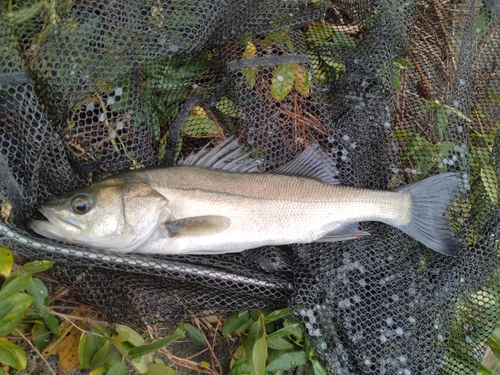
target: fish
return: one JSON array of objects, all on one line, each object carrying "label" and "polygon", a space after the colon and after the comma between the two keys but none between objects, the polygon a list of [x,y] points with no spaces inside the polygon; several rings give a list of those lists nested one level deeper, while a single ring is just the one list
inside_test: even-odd
[{"label": "fish", "polygon": [[29,219],[27,226],[41,236],[74,244],[113,252],[153,254],[218,254],[238,252],[263,246],[343,241],[361,238],[370,234],[359,229],[359,222],[378,221],[394,227],[438,253],[456,257],[460,248],[447,213],[462,179],[458,173],[443,173],[389,190],[374,190],[341,185],[336,175],[335,162],[316,144],[310,145],[292,161],[270,172],[260,172],[261,160],[244,151],[236,139],[230,138],[211,149],[206,147],[182,160],[176,166],[134,170],[118,174],[47,202],[38,209],[47,220]]}]

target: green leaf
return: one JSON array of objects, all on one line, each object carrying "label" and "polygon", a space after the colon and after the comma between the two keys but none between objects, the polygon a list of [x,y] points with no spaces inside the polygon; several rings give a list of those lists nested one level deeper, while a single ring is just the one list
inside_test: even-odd
[{"label": "green leaf", "polygon": [[78,356],[81,368],[91,368],[91,361],[94,356],[97,352],[104,344],[105,340],[101,337],[91,334],[83,333],[80,339],[78,347]]},{"label": "green leaf", "polygon": [[270,372],[283,371],[290,369],[294,367],[300,366],[306,363],[307,359],[306,353],[302,351],[297,351],[293,352],[288,352],[272,361],[267,367],[266,370]]},{"label": "green leaf", "polygon": [[273,72],[272,84],[271,93],[274,98],[278,101],[282,100],[289,94],[293,87],[294,83],[294,71],[293,64],[288,63],[284,63],[278,65]]},{"label": "green leaf", "polygon": [[36,348],[41,352],[48,344],[50,340],[50,331],[46,325],[42,324],[34,324],[31,330],[32,337],[32,341]]},{"label": "green leaf", "polygon": [[138,373],[141,374],[145,373],[153,359],[152,354],[142,356],[132,359],[133,365],[137,370]]},{"label": "green leaf", "polygon": [[44,321],[48,328],[56,335],[60,335],[60,330],[59,323],[54,315],[50,314],[48,316],[44,318]]},{"label": "green leaf", "polygon": [[238,330],[242,325],[247,323],[249,319],[250,316],[248,311],[244,311],[242,312],[238,312],[231,315],[226,319],[223,326],[221,331],[223,335],[228,335]]},{"label": "green leaf", "polygon": [[0,338],[0,363],[10,366],[17,370],[21,371],[25,369],[27,362],[26,354],[22,348],[12,343],[4,338]]},{"label": "green leaf", "polygon": [[316,359],[311,359],[312,366],[313,372],[314,375],[327,375],[327,373],[325,369],[321,363]]},{"label": "green leaf", "polygon": [[126,375],[127,371],[126,365],[122,362],[121,362],[114,365],[107,371],[106,375]]},{"label": "green leaf", "polygon": [[302,336],[302,331],[299,326],[298,323],[292,323],[270,334],[269,335],[268,337],[272,339],[281,338],[284,336],[296,335],[297,336]]},{"label": "green leaf", "polygon": [[252,354],[252,365],[256,375],[264,375],[266,370],[266,365],[268,353],[268,349],[266,337],[262,337],[256,341],[253,347]]},{"label": "green leaf", "polygon": [[471,119],[455,107],[447,105],[442,105],[442,107],[452,112],[452,113],[465,120],[468,122],[472,122],[472,119]]},{"label": "green leaf", "polygon": [[264,40],[267,42],[263,48],[267,48],[270,44],[275,43],[287,48],[289,52],[295,53],[295,47],[289,35],[283,30],[278,30],[276,31],[272,31],[267,34]]},{"label": "green leaf", "polygon": [[500,359],[500,326],[493,331],[489,344],[489,346],[496,357]]},{"label": "green leaf", "polygon": [[438,134],[440,139],[443,139],[448,125],[448,118],[444,106],[441,106],[436,109],[436,123]]},{"label": "green leaf", "polygon": [[49,302],[49,298],[48,291],[46,287],[40,279],[35,278],[31,278],[30,283],[27,289],[28,294],[30,294],[33,298],[33,306],[35,310],[42,318],[46,318],[50,314],[47,308]]},{"label": "green leaf", "polygon": [[93,323],[93,324],[91,327],[91,331],[101,336],[110,336],[110,332],[109,328],[105,325],[101,323]]},{"label": "green leaf", "polygon": [[283,318],[287,317],[291,315],[291,310],[288,306],[287,308],[272,311],[272,312],[264,316],[264,321],[265,323],[269,323]]},{"label": "green leaf", "polygon": [[135,346],[139,346],[144,344],[145,342],[144,340],[136,331],[129,327],[124,325],[116,324],[115,327],[115,331],[119,333],[119,334],[122,332],[126,332],[130,335],[128,339],[127,340],[128,342]]},{"label": "green leaf", "polygon": [[25,272],[30,273],[36,273],[45,271],[52,267],[52,265],[56,262],[52,261],[47,261],[43,260],[45,261],[36,261],[30,262],[24,265],[23,268]]},{"label": "green leaf", "polygon": [[112,336],[112,340],[116,342],[125,342],[130,340],[131,335],[129,332],[125,331],[120,331],[117,336]]},{"label": "green leaf", "polygon": [[267,340],[268,346],[269,348],[278,350],[282,351],[286,351],[294,349],[294,345],[288,341],[282,338],[270,337],[268,335]]},{"label": "green leaf", "polygon": [[5,17],[11,25],[16,25],[24,22],[32,18],[43,6],[44,2],[40,0],[40,2],[34,4],[29,7],[24,7],[21,9],[14,11],[6,12]]},{"label": "green leaf", "polygon": [[2,275],[5,277],[9,277],[10,275],[13,264],[14,264],[12,252],[10,250],[0,246],[0,275]]},{"label": "green leaf", "polygon": [[250,365],[253,360],[253,356],[252,354],[254,347],[255,344],[261,337],[262,339],[264,331],[261,320],[256,320],[250,328],[246,342],[245,348],[247,357],[247,360]]},{"label": "green leaf", "polygon": [[237,107],[235,103],[226,96],[225,96],[221,98],[221,100],[217,103],[216,107],[221,113],[229,116],[234,118],[238,118],[245,119],[245,115],[239,107]]},{"label": "green leaf", "polygon": [[404,58],[399,57],[401,58],[396,58],[393,63],[399,69],[403,70],[408,69],[412,69],[416,67],[408,61]]},{"label": "green leaf", "polygon": [[[160,144],[158,152],[158,159],[159,161],[163,160],[166,154],[167,146],[169,147],[167,144],[169,133],[168,131],[162,138],[160,141]],[[183,140],[182,136],[179,136],[175,147],[174,162],[179,156],[182,148]]]},{"label": "green leaf", "polygon": [[204,337],[203,336],[199,329],[188,323],[184,323],[184,327],[188,336],[190,339],[198,344],[202,345],[206,345],[207,344]]},{"label": "green leaf", "polygon": [[233,375],[250,374],[252,370],[252,369],[251,365],[247,362],[247,358],[246,356],[242,356],[236,361],[232,367],[230,373],[229,371],[228,375]]},{"label": "green leaf", "polygon": [[155,364],[150,365],[147,371],[142,375],[178,375],[178,373],[173,369],[167,365],[165,364],[155,363]]},{"label": "green leaf", "polygon": [[33,300],[31,296],[23,293],[18,294],[14,295],[0,303],[0,337],[4,336],[8,334],[19,325],[22,319]]},{"label": "green leaf", "polygon": [[142,356],[149,353],[154,352],[160,349],[174,341],[181,339],[185,337],[185,330],[182,324],[180,324],[172,335],[168,336],[164,338],[148,344],[143,345],[133,348],[129,350],[128,354],[131,358],[136,357]]},{"label": "green leaf", "polygon": [[498,180],[495,169],[491,164],[483,164],[483,166],[480,170],[480,176],[486,191],[490,199],[494,205],[498,204]]},{"label": "green leaf", "polygon": [[105,341],[103,345],[92,357],[89,363],[90,364],[90,368],[95,369],[96,369],[104,365],[108,358],[111,351],[112,346],[111,342],[107,341]]},{"label": "green leaf", "polygon": [[190,115],[186,119],[182,127],[182,132],[189,136],[196,138],[201,137],[205,137],[214,136],[220,133],[219,129],[213,120],[209,118],[206,112],[203,108],[199,106],[195,106],[192,110]]},{"label": "green leaf", "polygon": [[5,281],[0,290],[0,306],[7,299],[21,291],[27,289],[30,283],[31,274],[23,274],[18,271],[11,273],[9,278]]},{"label": "green leaf", "polygon": [[491,27],[492,13],[486,5],[483,5],[483,6],[480,11],[478,16],[476,19],[474,27],[472,29],[472,33],[475,38],[481,35],[482,34]]},{"label": "green leaf", "polygon": [[329,39],[333,36],[334,32],[331,28],[327,27],[319,21],[310,25],[307,29],[305,33],[305,39],[313,46],[320,46],[332,44]]},{"label": "green leaf", "polygon": [[453,142],[449,142],[445,141],[446,142],[439,142],[436,144],[437,150],[438,150],[441,157],[445,157],[448,156],[449,152],[453,150],[455,148],[455,144]]}]

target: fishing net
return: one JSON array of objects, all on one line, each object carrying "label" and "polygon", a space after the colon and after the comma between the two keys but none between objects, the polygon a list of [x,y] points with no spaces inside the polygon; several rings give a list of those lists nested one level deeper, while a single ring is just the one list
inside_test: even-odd
[{"label": "fishing net", "polygon": [[[500,318],[500,268],[498,180],[500,155],[500,6],[497,0],[416,1],[412,0],[292,0],[189,0],[177,1],[17,0],[2,3],[0,10],[0,202],[1,206],[0,243],[27,259],[55,259],[52,276],[74,290],[114,321],[159,322],[204,314],[289,305],[329,374],[471,374],[477,371],[491,331]],[[454,259],[432,252],[392,227],[376,223],[362,223],[361,228],[372,234],[356,241],[266,248],[219,256],[155,256],[106,253],[40,238],[26,228],[26,218],[40,217],[35,208],[49,199],[118,172],[136,168],[173,165],[179,157],[234,135],[263,160],[263,169],[272,170],[297,156],[306,146],[317,142],[336,164],[340,181],[346,185],[384,190],[446,171],[461,172],[463,183],[450,214],[461,244],[460,256]]]}]

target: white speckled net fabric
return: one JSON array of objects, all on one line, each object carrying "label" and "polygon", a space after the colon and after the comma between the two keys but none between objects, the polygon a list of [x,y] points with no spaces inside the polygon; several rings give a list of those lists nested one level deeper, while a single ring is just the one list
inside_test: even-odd
[{"label": "white speckled net fabric", "polygon": [[[498,192],[500,105],[500,8],[497,1],[363,0],[344,1],[300,0],[71,1],[40,2],[30,0],[5,2],[0,9],[0,202],[1,206],[0,243],[27,259],[56,259],[51,275],[70,287],[114,321],[156,322],[203,314],[290,305],[330,374],[476,374],[493,326],[500,320],[500,265]],[[274,247],[221,256],[151,256],[128,254],[108,254],[40,238],[25,228],[25,219],[38,215],[35,207],[55,196],[129,168],[173,165],[179,154],[185,155],[210,141],[217,142],[233,135],[264,159],[264,169],[270,170],[290,160],[308,145],[316,141],[336,163],[342,184],[383,190],[445,171],[461,171],[464,182],[458,199],[450,210],[462,246],[459,258],[449,258],[429,251],[394,228],[375,223],[361,224],[372,236],[341,243]]]}]

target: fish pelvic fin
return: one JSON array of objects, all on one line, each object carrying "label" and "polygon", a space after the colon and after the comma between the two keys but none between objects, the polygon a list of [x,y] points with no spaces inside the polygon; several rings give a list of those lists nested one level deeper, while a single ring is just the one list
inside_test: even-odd
[{"label": "fish pelvic fin", "polygon": [[447,213],[456,190],[461,182],[460,174],[456,173],[445,173],[426,178],[420,181],[396,188],[395,191],[406,193],[411,197],[411,208],[408,222],[404,224],[392,224],[397,228],[428,247],[435,251],[448,256],[458,256],[459,245]]}]

